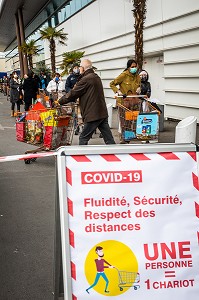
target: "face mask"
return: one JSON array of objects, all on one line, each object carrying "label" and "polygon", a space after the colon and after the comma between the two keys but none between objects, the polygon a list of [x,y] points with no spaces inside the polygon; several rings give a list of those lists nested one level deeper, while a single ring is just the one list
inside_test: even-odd
[{"label": "face mask", "polygon": [[18,75],[14,75],[14,78],[18,78]]},{"label": "face mask", "polygon": [[141,82],[146,82],[147,81],[147,77],[145,76],[141,76]]},{"label": "face mask", "polygon": [[56,77],[55,80],[57,83],[59,81],[59,77]]},{"label": "face mask", "polygon": [[79,69],[74,69],[74,71],[72,71],[76,74],[79,74],[79,72],[80,74]]},{"label": "face mask", "polygon": [[134,74],[137,72],[137,68],[136,67],[132,67],[131,69],[130,67],[130,71],[133,75]]}]

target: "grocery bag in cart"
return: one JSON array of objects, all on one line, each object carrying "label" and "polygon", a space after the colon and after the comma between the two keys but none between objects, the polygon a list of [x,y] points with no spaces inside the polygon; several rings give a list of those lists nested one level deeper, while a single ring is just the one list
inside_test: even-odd
[{"label": "grocery bag in cart", "polygon": [[68,145],[70,145],[72,141],[72,137],[74,129],[74,120],[72,116],[73,115],[64,115],[64,116],[60,114],[60,109],[56,108],[57,109],[51,109],[46,112],[41,113],[41,119],[43,123],[43,145],[45,149],[55,149],[61,146]]}]

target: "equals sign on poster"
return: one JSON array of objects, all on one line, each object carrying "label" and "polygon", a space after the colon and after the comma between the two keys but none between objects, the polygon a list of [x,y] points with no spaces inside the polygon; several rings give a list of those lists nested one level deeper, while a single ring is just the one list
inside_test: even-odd
[{"label": "equals sign on poster", "polygon": [[175,272],[176,271],[165,271],[165,276],[166,278],[171,277],[176,277]]}]

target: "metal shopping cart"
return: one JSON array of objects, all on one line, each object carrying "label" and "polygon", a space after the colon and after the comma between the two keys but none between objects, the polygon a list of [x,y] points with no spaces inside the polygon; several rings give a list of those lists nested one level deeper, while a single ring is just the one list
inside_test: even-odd
[{"label": "metal shopping cart", "polygon": [[[39,146],[35,149],[26,151],[25,154],[36,153],[44,151],[56,150],[59,146],[67,146],[71,145],[74,133],[74,117],[75,105],[71,104],[65,105],[60,107],[52,108],[46,108],[42,110],[34,110],[37,104],[33,106],[33,110],[28,111],[25,115],[22,115],[17,118],[16,125],[16,136],[18,141],[24,142],[32,145]],[[26,164],[30,164],[32,162],[36,160],[36,158],[29,158],[24,160]]]},{"label": "metal shopping cart", "polygon": [[140,286],[138,283],[140,282],[140,274],[136,272],[123,271],[116,269],[118,273],[118,278],[119,282],[118,286],[121,292],[122,290],[123,292],[123,288],[129,287],[133,287],[135,291],[136,290],[141,287]]},{"label": "metal shopping cart", "polygon": [[139,140],[148,142],[154,140],[158,141],[159,123],[159,113],[156,108],[154,108],[151,104],[145,97],[145,95],[131,95],[124,98],[120,95],[117,103],[119,122],[120,135],[120,139],[121,143],[129,143],[133,140]]}]

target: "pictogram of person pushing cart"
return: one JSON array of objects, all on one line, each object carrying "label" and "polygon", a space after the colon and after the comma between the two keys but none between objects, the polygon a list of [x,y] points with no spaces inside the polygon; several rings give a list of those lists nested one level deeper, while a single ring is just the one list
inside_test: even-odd
[{"label": "pictogram of person pushing cart", "polygon": [[95,261],[97,272],[94,282],[90,287],[86,289],[86,291],[89,295],[89,290],[96,286],[101,276],[103,278],[106,284],[105,287],[105,293],[109,293],[108,288],[109,281],[104,271],[105,268],[113,268],[115,267],[110,264],[104,259],[103,260],[104,255],[103,248],[101,246],[97,246],[95,250],[95,251],[98,256],[98,257]]}]

